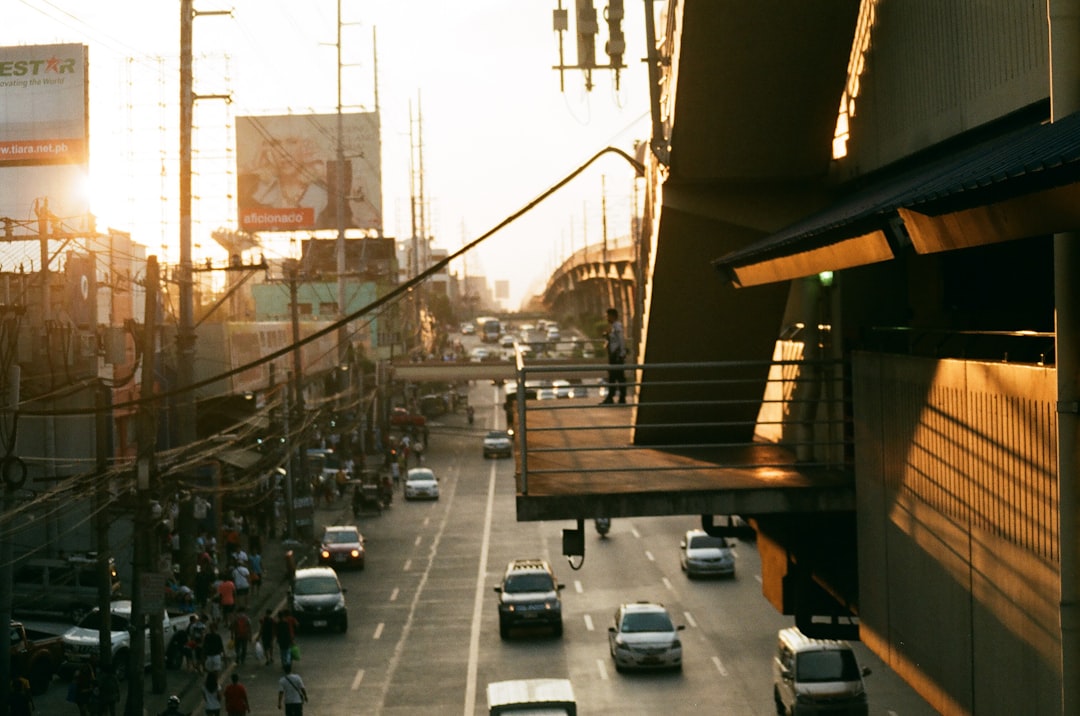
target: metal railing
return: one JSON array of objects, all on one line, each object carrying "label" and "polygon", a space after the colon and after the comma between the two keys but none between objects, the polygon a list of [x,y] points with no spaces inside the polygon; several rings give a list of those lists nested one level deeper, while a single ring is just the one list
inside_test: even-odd
[{"label": "metal railing", "polygon": [[[843,362],[802,360],[624,364],[619,367],[625,371],[629,406],[597,409],[597,401],[607,393],[607,364],[530,365],[518,354],[515,385],[507,387],[507,423],[517,423],[521,491],[528,495],[529,477],[590,474],[658,472],[697,475],[747,467],[805,471],[849,469],[853,454],[850,421],[848,373]],[[657,451],[669,459],[656,460]]]}]

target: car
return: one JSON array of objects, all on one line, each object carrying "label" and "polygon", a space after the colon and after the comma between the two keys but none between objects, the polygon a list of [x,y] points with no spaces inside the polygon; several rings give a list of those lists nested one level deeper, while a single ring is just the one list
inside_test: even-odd
[{"label": "car", "polygon": [[574,387],[568,380],[560,379],[552,380],[552,387],[554,390],[556,397],[560,399],[574,397]]},{"label": "car", "polygon": [[469,355],[472,362],[480,362],[488,359],[491,355],[489,349],[483,346],[477,346],[470,350]]},{"label": "car", "polygon": [[505,348],[513,348],[516,341],[515,336],[507,333],[502,335],[499,339],[499,343],[500,347]]},{"label": "car", "polygon": [[560,591],[566,586],[559,583],[549,563],[542,559],[517,559],[509,562],[499,586],[493,588],[499,596],[498,606],[500,638],[505,639],[510,637],[511,629],[518,626],[539,626],[550,627],[554,636],[561,637],[563,633],[562,610]]},{"label": "car", "polygon": [[430,468],[410,468],[407,473],[404,489],[404,496],[405,500],[424,499],[439,500],[439,485],[437,477]]},{"label": "car", "polygon": [[560,341],[560,331],[557,326],[553,326],[548,328],[546,334],[548,342],[554,343]]},{"label": "car", "polygon": [[318,559],[321,565],[353,566],[362,570],[365,565],[365,552],[364,539],[356,526],[346,525],[324,526],[319,548]]},{"label": "car", "polygon": [[335,629],[343,633],[348,630],[348,616],[345,595],[346,590],[341,585],[335,570],[330,567],[310,567],[299,569],[295,572],[290,593],[290,609],[302,630],[324,628]]},{"label": "car", "polygon": [[725,537],[710,536],[704,530],[694,529],[687,532],[680,543],[680,565],[688,577],[703,576],[735,576],[735,555]]},{"label": "car", "polygon": [[806,637],[796,626],[778,631],[777,647],[773,660],[773,693],[777,714],[809,714],[841,713],[864,716],[868,713],[867,695],[863,678],[872,672],[868,667],[860,668],[851,646],[846,641]]},{"label": "car", "polygon": [[485,459],[492,457],[512,457],[512,440],[509,432],[500,430],[494,430],[487,433],[483,439],[483,455]]},{"label": "car", "polygon": [[475,325],[469,322],[461,323],[460,330],[461,335],[475,335],[476,331]]},{"label": "car", "polygon": [[684,629],[684,625],[675,626],[667,610],[661,603],[647,602],[635,602],[619,605],[614,614],[613,625],[609,627],[609,650],[617,671],[633,668],[642,669],[669,669],[682,670],[682,645],[678,632]]}]

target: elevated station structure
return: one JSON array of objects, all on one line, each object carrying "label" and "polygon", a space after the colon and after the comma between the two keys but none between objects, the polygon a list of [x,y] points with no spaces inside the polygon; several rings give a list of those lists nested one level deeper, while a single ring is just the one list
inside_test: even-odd
[{"label": "elevated station structure", "polygon": [[[1080,712],[1077,633],[1076,436],[1076,304],[1070,285],[1079,268],[1072,246],[1079,228],[1080,111],[1080,1],[992,4],[963,1],[898,3],[860,0],[800,4],[685,0],[663,6],[654,68],[658,79],[644,221],[635,261],[641,268],[641,332],[634,369],[635,403],[621,425],[583,446],[581,435],[610,418],[591,407],[531,412],[522,423],[518,518],[597,514],[686,514],[700,510],[731,510],[755,526],[762,555],[764,594],[807,631],[854,632],[943,714],[1055,714]],[[806,486],[825,492],[833,479],[841,500],[794,500]],[[720,457],[703,449],[689,460],[686,445],[744,446]],[[642,469],[630,480],[613,480],[632,455]],[[750,500],[771,472],[775,479],[766,499]],[[725,382],[731,365],[745,366],[737,383]],[[748,490],[737,482],[741,475],[760,481]],[[703,522],[717,524],[724,515],[703,513]],[[794,378],[776,381],[777,365]]]}]

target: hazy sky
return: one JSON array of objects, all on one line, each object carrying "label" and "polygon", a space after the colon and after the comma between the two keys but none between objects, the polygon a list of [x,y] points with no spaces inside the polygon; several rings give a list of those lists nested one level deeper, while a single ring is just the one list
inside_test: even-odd
[{"label": "hazy sky", "polygon": [[[529,202],[606,145],[628,150],[649,131],[642,1],[626,1],[626,64],[616,93],[612,71],[595,71],[593,92],[586,93],[581,72],[566,72],[564,93],[559,88],[557,35],[552,29],[552,13],[560,0],[342,0],[343,104],[347,110],[376,108],[374,46],[377,42],[385,236],[410,237],[410,155],[420,156],[422,136],[423,188],[434,246],[454,251]],[[170,263],[178,260],[177,223],[179,0],[5,0],[0,46],[73,42],[89,45],[92,205],[100,224],[131,231],[135,239]],[[201,15],[194,22],[196,92],[200,95],[231,94],[233,103],[200,99],[195,111],[193,239],[195,261],[225,256],[208,234],[218,227],[235,227],[233,117],[244,115],[334,112],[337,102],[337,0],[298,3],[285,0],[195,0],[196,11],[231,10],[232,16]],[[608,241],[628,240],[633,174],[623,159],[606,158],[539,209],[487,241],[468,261],[467,272],[510,281],[513,307],[571,251],[602,239],[601,182],[606,188]],[[268,257],[292,254],[297,249],[282,235],[263,235]],[[608,33],[602,14],[607,0],[596,0],[602,30],[597,43],[597,62],[608,61],[602,50]],[[565,33],[564,62],[576,63],[575,36]]]}]

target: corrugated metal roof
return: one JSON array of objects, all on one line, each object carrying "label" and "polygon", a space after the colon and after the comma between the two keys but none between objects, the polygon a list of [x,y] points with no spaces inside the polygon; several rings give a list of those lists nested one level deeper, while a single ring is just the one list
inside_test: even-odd
[{"label": "corrugated metal roof", "polygon": [[886,228],[889,222],[895,220],[897,208],[907,208],[932,216],[993,204],[1007,199],[1074,183],[1080,180],[1080,112],[1054,122],[1029,126],[962,150],[862,188],[839,200],[829,207],[744,248],[714,260],[714,265],[723,272],[816,249]]}]

